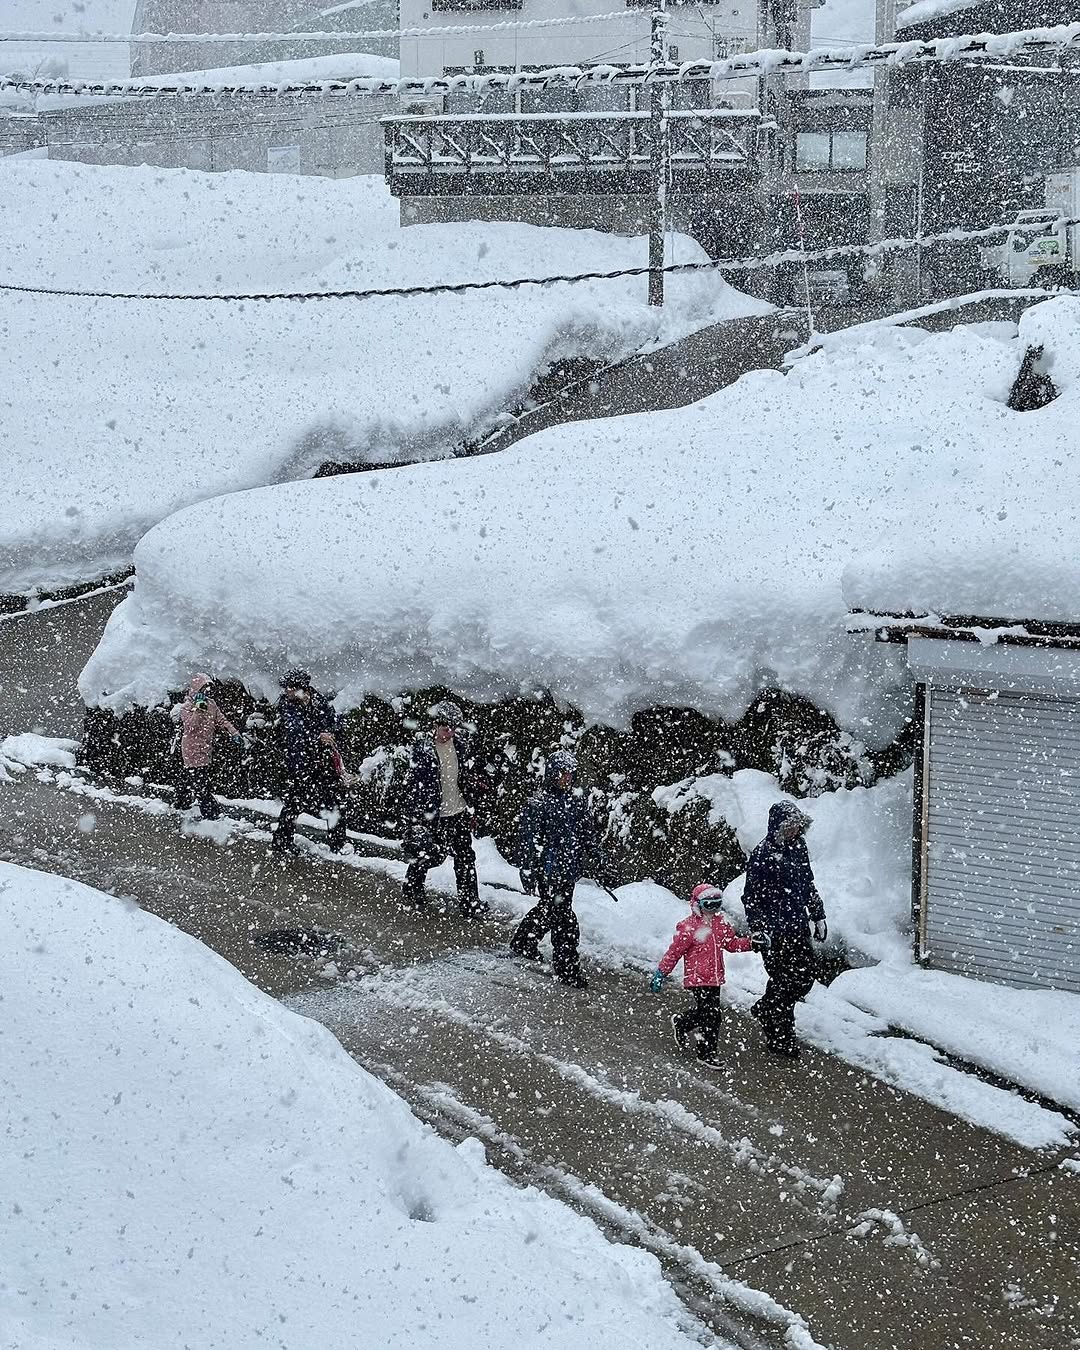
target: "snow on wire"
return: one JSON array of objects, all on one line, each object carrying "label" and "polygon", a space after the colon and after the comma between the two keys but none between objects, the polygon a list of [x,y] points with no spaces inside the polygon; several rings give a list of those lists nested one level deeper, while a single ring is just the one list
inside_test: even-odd
[{"label": "snow on wire", "polygon": [[397,80],[369,77],[324,81],[156,83],[129,81],[93,82],[61,79],[40,80],[11,75],[0,77],[0,88],[54,95],[180,97],[252,94],[275,96],[302,94],[335,95],[384,94],[408,97],[442,95],[458,92],[485,93],[496,90],[514,91],[562,86],[676,84],[873,67],[989,58],[999,60],[1080,46],[1080,23],[1005,33],[966,35],[931,40],[815,49],[804,52],[766,49],[713,61],[555,67],[542,71],[405,77]]},{"label": "snow on wire", "polygon": [[523,20],[505,20],[494,23],[386,30],[266,32],[262,33],[156,33],[122,34],[94,33],[0,32],[0,42],[129,45],[147,44],[266,43],[316,40],[320,41],[351,42],[357,39],[456,35],[579,25],[641,17],[648,10],[629,9],[589,15],[575,15]]},{"label": "snow on wire", "polygon": [[[77,290],[0,282],[0,292],[86,299],[108,299],[130,301],[244,302],[267,301],[301,302],[346,299],[360,300],[465,293],[474,291],[576,283],[648,275],[653,269],[644,265],[632,268],[569,274],[384,288],[317,291],[313,292],[183,293],[124,292]],[[1052,227],[1056,229],[1080,225],[1080,218],[1063,217],[1053,222],[1009,222],[975,230],[956,229],[934,235],[885,240],[865,245],[837,245],[809,252],[794,248],[763,255],[666,265],[659,270],[665,273],[685,273],[709,270],[748,272],[785,265],[863,257],[873,258],[889,252],[922,247],[932,243],[961,243],[988,240],[1013,233],[1037,235]]]}]

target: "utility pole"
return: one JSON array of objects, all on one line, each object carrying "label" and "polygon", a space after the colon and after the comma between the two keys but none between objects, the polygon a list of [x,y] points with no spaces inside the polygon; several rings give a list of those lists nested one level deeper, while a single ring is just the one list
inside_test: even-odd
[{"label": "utility pole", "polygon": [[[648,300],[649,306],[662,306],[664,302],[664,245],[667,180],[667,128],[668,86],[654,80],[649,85],[649,102],[651,143],[650,164],[652,194],[649,215],[649,269]],[[653,0],[651,27],[650,65],[657,67],[667,62],[667,19],[666,0]]]}]

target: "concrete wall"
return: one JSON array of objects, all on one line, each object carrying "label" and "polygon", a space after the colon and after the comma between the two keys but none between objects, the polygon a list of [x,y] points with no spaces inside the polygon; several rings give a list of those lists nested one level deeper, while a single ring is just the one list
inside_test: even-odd
[{"label": "concrete wall", "polygon": [[347,101],[335,98],[238,104],[233,101],[191,103],[116,103],[44,113],[39,116],[50,158],[98,164],[153,165],[211,171],[239,169],[257,172],[276,171],[337,178],[384,172],[383,138],[379,118],[395,110],[394,100],[365,97]]}]

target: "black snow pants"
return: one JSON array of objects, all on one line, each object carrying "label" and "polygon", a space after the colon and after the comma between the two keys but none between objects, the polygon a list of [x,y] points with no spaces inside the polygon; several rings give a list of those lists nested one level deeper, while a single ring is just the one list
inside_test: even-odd
[{"label": "black snow pants", "polygon": [[555,888],[545,877],[538,881],[538,904],[528,912],[511,936],[510,947],[513,954],[535,960],[540,960],[539,943],[549,931],[551,936],[554,974],[560,982],[584,989],[586,982],[580,966],[578,947],[580,936],[579,924],[573,909],[574,883]]},{"label": "black snow pants", "polygon": [[213,780],[211,766],[181,769],[176,782],[175,804],[179,810],[187,810],[197,801],[203,818],[207,820],[217,820],[220,815],[220,809],[213,795]]},{"label": "black snow pants", "polygon": [[324,773],[310,772],[289,779],[280,816],[273,831],[272,849],[283,852],[292,846],[296,822],[301,813],[308,812],[314,815],[325,814],[327,825],[326,843],[332,852],[340,852],[346,842],[346,823],[340,805],[337,782]]},{"label": "black snow pants", "polygon": [[794,1005],[806,997],[815,982],[817,965],[809,934],[776,933],[771,935],[771,947],[762,959],[769,977],[765,992],[754,1009],[769,1044],[787,1051],[796,1048]]},{"label": "black snow pants", "polygon": [[429,828],[418,830],[412,847],[415,855],[408,865],[402,894],[405,902],[418,908],[424,905],[424,883],[428,869],[442,864],[449,855],[453,857],[459,911],[463,917],[472,917],[487,912],[488,907],[480,901],[470,816],[464,811],[452,816],[438,818]]},{"label": "black snow pants", "polygon": [[676,1014],[677,1034],[681,1040],[692,1036],[697,1043],[697,1052],[699,1057],[712,1059],[715,1055],[718,1044],[720,1025],[724,1001],[722,987],[692,987],[689,991],[694,999],[694,1007],[690,1010]]}]

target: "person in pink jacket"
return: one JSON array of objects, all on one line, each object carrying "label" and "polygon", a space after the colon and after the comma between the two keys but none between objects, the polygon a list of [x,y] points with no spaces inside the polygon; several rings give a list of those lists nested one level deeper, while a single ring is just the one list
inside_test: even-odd
[{"label": "person in pink jacket", "polygon": [[703,882],[693,888],[690,897],[691,914],[677,925],[673,940],[651,979],[651,991],[658,994],[681,959],[684,969],[684,985],[694,997],[694,1008],[673,1015],[671,1019],[676,1042],[683,1051],[695,1049],[699,1060],[712,1067],[722,1067],[716,1056],[723,1002],[722,989],[725,979],[724,952],[744,952],[753,949],[751,939],[739,937],[721,912],[722,892],[715,886]]},{"label": "person in pink jacket", "polygon": [[219,818],[220,810],[214,797],[211,769],[214,738],[219,733],[227,735],[238,745],[243,745],[243,737],[226,717],[213,697],[212,681],[208,675],[200,673],[193,677],[184,701],[173,714],[180,723],[180,749],[183,771],[177,783],[175,802],[179,810],[187,810],[197,799],[203,819],[212,820]]}]

